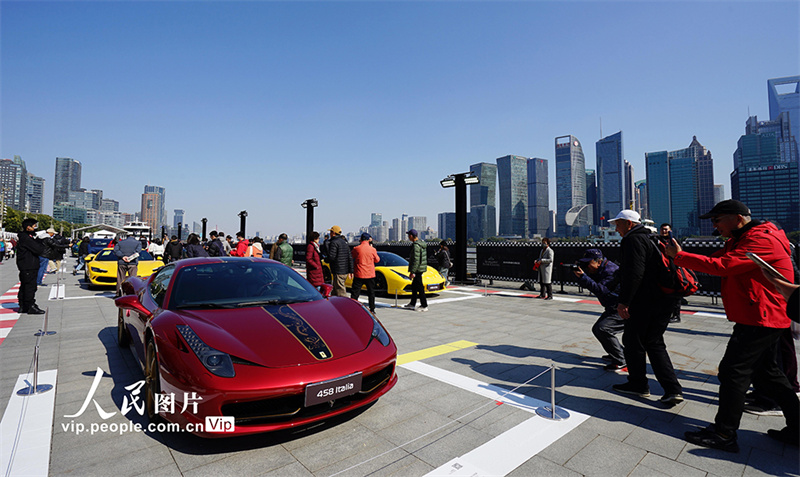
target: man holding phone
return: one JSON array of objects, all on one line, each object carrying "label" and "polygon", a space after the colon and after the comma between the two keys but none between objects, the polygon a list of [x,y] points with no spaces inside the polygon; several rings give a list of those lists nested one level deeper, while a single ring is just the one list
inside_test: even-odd
[{"label": "man holding phone", "polygon": [[722,276],[721,293],[727,317],[736,324],[719,367],[719,406],[714,423],[698,431],[685,433],[686,440],[697,445],[735,452],[739,450],[736,432],[739,426],[745,403],[745,392],[754,381],[770,397],[775,400],[783,411],[787,426],[780,430],[770,429],[767,434],[772,438],[796,446],[800,440],[800,403],[787,378],[776,363],[776,346],[781,333],[791,325],[785,311],[785,301],[762,274],[760,267],[746,256],[747,252],[756,253],[786,277],[792,276],[793,270],[789,253],[790,245],[784,233],[771,223],[751,219],[751,213],[744,203],[734,200],[724,200],[699,218],[712,220],[714,227],[726,240],[725,247],[708,257],[684,252],[675,240],[666,248],[667,255],[674,258],[676,264],[696,271]]}]

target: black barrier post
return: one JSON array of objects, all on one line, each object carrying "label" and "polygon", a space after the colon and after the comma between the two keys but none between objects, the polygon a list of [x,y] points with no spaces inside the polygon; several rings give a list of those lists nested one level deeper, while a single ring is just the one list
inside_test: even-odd
[{"label": "black barrier post", "polygon": [[207,218],[203,218],[201,219],[202,227],[202,240],[204,241],[206,240],[207,226]]},{"label": "black barrier post", "polygon": [[301,204],[302,207],[306,209],[306,242],[310,244],[310,237],[314,227],[314,208],[318,206],[318,202],[316,198],[308,199]]},{"label": "black barrier post", "polygon": [[183,236],[182,238],[183,233],[182,222],[178,222],[177,227],[178,231],[178,239],[179,241],[183,240]]},{"label": "black barrier post", "polygon": [[568,265],[561,263],[560,262],[559,267],[560,291],[558,293],[562,294],[566,294],[565,290],[564,289],[564,270]]},{"label": "black barrier post", "polygon": [[246,237],[245,228],[246,230],[246,223],[247,211],[243,210],[238,215],[240,218],[240,230],[242,234]]},{"label": "black barrier post", "polygon": [[472,172],[453,174],[439,182],[443,188],[455,187],[456,231],[456,239],[457,255],[455,258],[455,266],[456,282],[465,283],[467,274],[467,225],[466,186],[479,183],[479,177],[475,176]]}]

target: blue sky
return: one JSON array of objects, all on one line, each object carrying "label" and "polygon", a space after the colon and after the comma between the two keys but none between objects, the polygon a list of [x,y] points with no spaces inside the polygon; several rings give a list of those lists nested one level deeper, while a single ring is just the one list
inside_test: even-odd
[{"label": "blue sky", "polygon": [[123,212],[138,211],[144,184],[166,187],[169,221],[175,208],[185,209],[189,222],[208,216],[209,224],[234,233],[240,210],[248,210],[248,231],[267,235],[305,231],[304,199],[317,197],[316,230],[339,224],[348,232],[368,223],[372,212],[382,213],[385,221],[404,214],[425,216],[435,229],[437,213],[454,210],[454,190],[439,187],[442,177],[507,154],[550,159],[552,210],[554,206],[554,137],[572,134],[582,142],[588,168],[595,168],[595,142],[603,135],[623,130],[625,158],[634,165],[636,180],[645,178],[644,152],[686,148],[695,134],[715,159],[715,182],[724,184],[729,196],[732,156],[749,113],[768,120],[767,79],[800,74],[800,2],[771,2],[117,2],[4,2],[0,3],[0,157],[22,156],[30,172],[46,178],[45,212],[51,213],[55,157],[71,157],[83,163],[82,186],[119,201]]}]

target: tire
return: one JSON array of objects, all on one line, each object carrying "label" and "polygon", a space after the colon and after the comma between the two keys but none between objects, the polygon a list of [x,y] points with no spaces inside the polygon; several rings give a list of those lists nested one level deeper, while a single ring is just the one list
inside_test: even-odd
[{"label": "tire", "polygon": [[118,345],[123,348],[128,346],[130,342],[130,337],[127,329],[124,322],[124,310],[120,309],[118,311],[118,318],[117,333]]},{"label": "tire", "polygon": [[147,343],[146,351],[145,372],[145,404],[147,415],[151,422],[160,422],[161,420],[156,410],[155,403],[155,396],[160,393],[160,379],[158,361],[155,345],[151,337]]},{"label": "tire", "polygon": [[384,274],[377,272],[375,280],[375,294],[388,294],[388,288],[386,280]]}]

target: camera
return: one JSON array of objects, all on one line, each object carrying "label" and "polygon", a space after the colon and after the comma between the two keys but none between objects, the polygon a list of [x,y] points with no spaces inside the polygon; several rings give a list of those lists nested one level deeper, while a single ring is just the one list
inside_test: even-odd
[{"label": "camera", "polygon": [[571,270],[576,271],[582,268],[577,264],[565,264],[565,266]]}]

